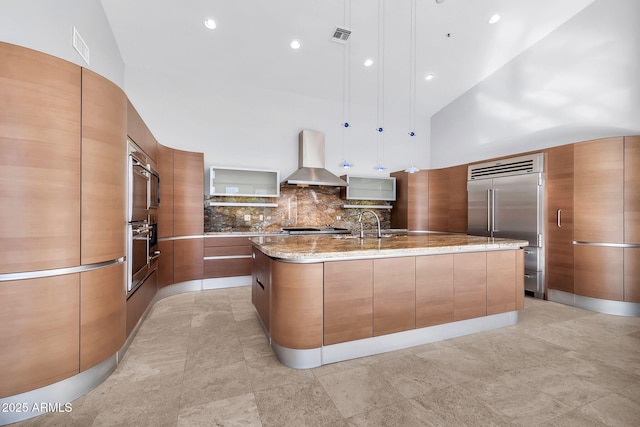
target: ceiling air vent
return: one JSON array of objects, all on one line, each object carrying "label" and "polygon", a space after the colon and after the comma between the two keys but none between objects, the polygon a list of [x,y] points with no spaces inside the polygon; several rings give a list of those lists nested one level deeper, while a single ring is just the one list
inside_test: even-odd
[{"label": "ceiling air vent", "polygon": [[331,40],[335,42],[344,44],[348,40],[350,36],[352,31],[345,28],[340,27],[336,27],[333,33]]},{"label": "ceiling air vent", "polygon": [[90,55],[89,48],[75,27],[73,27],[73,31],[72,44],[74,48],[88,65],[90,64]]},{"label": "ceiling air vent", "polygon": [[470,180],[494,178],[495,177],[515,175],[542,172],[543,170],[543,153],[531,155],[510,158],[492,162],[470,165],[468,169],[468,179]]}]

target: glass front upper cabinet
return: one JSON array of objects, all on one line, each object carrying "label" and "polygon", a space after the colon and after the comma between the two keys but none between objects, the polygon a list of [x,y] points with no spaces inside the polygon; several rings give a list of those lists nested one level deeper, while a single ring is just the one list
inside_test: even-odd
[{"label": "glass front upper cabinet", "polygon": [[360,177],[348,175],[341,177],[347,181],[348,185],[342,193],[342,197],[349,200],[371,200],[392,201],[396,201],[396,181],[395,177]]},{"label": "glass front upper cabinet", "polygon": [[207,179],[210,196],[232,196],[255,197],[279,197],[280,193],[280,173],[276,170],[264,170],[216,167],[209,167]]}]

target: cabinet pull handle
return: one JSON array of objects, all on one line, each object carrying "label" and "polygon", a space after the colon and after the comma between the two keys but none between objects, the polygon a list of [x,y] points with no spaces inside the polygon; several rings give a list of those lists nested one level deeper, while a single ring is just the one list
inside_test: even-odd
[{"label": "cabinet pull handle", "polygon": [[256,277],[256,281],[260,287],[264,290],[265,288],[261,281],[257,278]]},{"label": "cabinet pull handle", "polygon": [[491,189],[487,189],[487,231],[491,233],[491,212],[492,214],[491,205]]},{"label": "cabinet pull handle", "polygon": [[557,212],[557,227],[560,228],[561,228],[561,209],[558,209]]}]

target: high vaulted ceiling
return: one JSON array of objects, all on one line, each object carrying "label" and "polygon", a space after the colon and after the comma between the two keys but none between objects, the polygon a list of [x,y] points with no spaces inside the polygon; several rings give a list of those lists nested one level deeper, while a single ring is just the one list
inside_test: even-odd
[{"label": "high vaulted ceiling", "polygon": [[[154,0],[101,0],[126,66],[165,74],[169,78],[188,78],[193,88],[210,86],[212,82],[230,87],[240,85],[321,98],[343,99],[344,71],[344,45],[329,40],[336,26],[345,26],[345,17],[350,17],[351,77],[346,84],[352,95],[351,104],[376,103],[379,78],[378,0]],[[446,0],[439,3],[434,0],[416,0],[416,110],[418,114],[429,117],[589,5],[595,0]],[[383,16],[384,23],[384,103],[406,106],[412,92],[410,84],[411,56],[411,0],[385,0]],[[205,29],[204,20],[209,17],[216,19],[217,29]],[[497,12],[503,18],[492,26],[487,20]],[[295,51],[288,46],[294,38],[301,42],[301,48]],[[373,58],[375,64],[368,68],[363,66],[365,58]],[[435,78],[429,82],[423,78],[428,73],[435,73]]]}]

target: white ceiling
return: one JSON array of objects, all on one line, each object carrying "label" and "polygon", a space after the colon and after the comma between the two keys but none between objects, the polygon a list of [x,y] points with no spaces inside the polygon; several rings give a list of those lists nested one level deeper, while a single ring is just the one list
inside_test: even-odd
[{"label": "white ceiling", "polygon": [[[101,0],[126,66],[162,73],[169,78],[189,78],[191,88],[223,85],[228,88],[239,85],[321,98],[343,100],[344,46],[329,40],[336,25],[345,25],[345,0],[190,0],[178,2],[174,0]],[[417,114],[429,117],[593,2],[589,0],[447,0],[440,4],[433,0],[416,0],[416,82]],[[351,0],[351,80],[352,105],[377,103],[378,31],[378,0]],[[384,105],[407,105],[410,97],[410,44],[411,0],[386,0],[384,12]],[[218,23],[215,30],[206,30],[202,21],[211,16]],[[497,24],[489,25],[486,21],[497,12],[503,17]],[[300,40],[302,47],[295,52],[288,45],[293,38]],[[372,58],[377,62],[368,69],[362,65],[365,58]],[[436,77],[427,83],[423,78],[426,73],[435,73]]]}]

